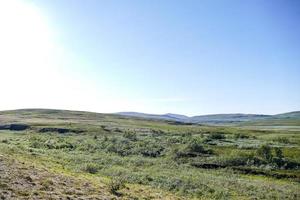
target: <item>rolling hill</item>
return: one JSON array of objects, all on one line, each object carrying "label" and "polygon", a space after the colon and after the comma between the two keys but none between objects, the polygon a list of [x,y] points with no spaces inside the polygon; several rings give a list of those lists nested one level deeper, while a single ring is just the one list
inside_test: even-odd
[{"label": "rolling hill", "polygon": [[285,113],[273,115],[251,114],[244,114],[240,113],[234,114],[224,114],[202,115],[189,117],[184,115],[172,114],[169,113],[160,115],[156,114],[150,114],[134,112],[125,112],[115,113],[119,115],[133,117],[150,119],[175,121],[188,123],[211,124],[235,124],[247,122],[265,122],[274,120],[281,121],[298,121],[300,118],[300,111],[293,112]]}]

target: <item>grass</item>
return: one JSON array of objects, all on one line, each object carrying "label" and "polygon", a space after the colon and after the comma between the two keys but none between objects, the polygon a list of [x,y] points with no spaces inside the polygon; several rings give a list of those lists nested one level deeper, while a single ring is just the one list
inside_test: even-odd
[{"label": "grass", "polygon": [[[103,193],[126,199],[215,199],[300,199],[299,192],[300,132],[280,129],[272,130],[248,129],[244,127],[231,127],[196,125],[177,125],[171,124],[166,121],[157,121],[91,113],[48,110],[23,110],[16,112],[12,111],[0,113],[0,119],[6,123],[16,122],[25,123],[31,126],[31,130],[21,131],[0,131],[0,153],[22,162],[33,163],[38,167],[63,176],[79,178],[100,188]],[[49,127],[70,129],[70,133],[46,132],[40,133],[40,129]]]}]

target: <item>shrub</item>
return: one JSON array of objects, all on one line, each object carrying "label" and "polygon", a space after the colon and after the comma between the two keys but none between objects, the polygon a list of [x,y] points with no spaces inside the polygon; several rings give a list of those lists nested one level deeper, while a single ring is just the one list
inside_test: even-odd
[{"label": "shrub", "polygon": [[51,188],[54,184],[54,182],[50,179],[46,179],[41,181],[42,188],[40,189],[45,190],[50,190]]},{"label": "shrub", "polygon": [[209,139],[215,139],[216,140],[221,139],[225,139],[225,135],[222,133],[213,133],[209,135],[208,138]]},{"label": "shrub", "polygon": [[287,144],[291,143],[289,139],[285,137],[279,137],[272,140],[275,142],[277,142]]},{"label": "shrub", "polygon": [[123,136],[128,139],[134,141],[136,141],[137,140],[137,136],[135,132],[126,131]]},{"label": "shrub", "polygon": [[105,135],[103,139],[104,142],[107,142],[108,141],[108,137]]},{"label": "shrub", "polygon": [[96,174],[98,172],[99,168],[97,165],[90,163],[86,164],[83,168],[83,171],[93,174]]},{"label": "shrub", "polygon": [[236,135],[235,133],[233,137],[236,139],[245,139],[249,138],[249,136],[244,134],[238,133],[236,133]]},{"label": "shrub", "polygon": [[8,144],[9,143],[8,139],[4,139],[0,141],[3,143]]},{"label": "shrub", "polygon": [[278,147],[276,147],[275,150],[275,156],[281,159],[284,157],[283,154],[282,150]]},{"label": "shrub", "polygon": [[272,158],[273,157],[272,153],[271,149],[272,150],[270,146],[268,145],[263,145],[258,149],[257,150],[257,155],[268,161],[270,161]]},{"label": "shrub", "polygon": [[291,161],[287,161],[289,160],[285,161],[284,166],[285,169],[300,169],[300,163],[299,162]]},{"label": "shrub", "polygon": [[120,190],[124,188],[125,188],[125,179],[123,178],[117,177],[113,177],[115,178],[112,178],[108,186],[109,186],[109,190],[112,194],[116,195],[120,195],[119,189]]},{"label": "shrub", "polygon": [[164,149],[164,147],[159,143],[152,141],[145,141],[140,143],[139,143],[135,150],[136,152],[136,154],[141,154],[142,156],[149,157],[157,157],[161,155],[161,153]]},{"label": "shrub", "polygon": [[151,129],[152,133],[159,135],[164,134],[164,131],[159,129],[158,130],[152,129],[152,131]]},{"label": "shrub", "polygon": [[212,150],[208,149],[205,149],[202,144],[202,141],[198,139],[191,139],[189,143],[182,148],[180,149],[175,149],[173,152],[173,153],[175,156],[175,158],[186,157],[194,157],[198,156],[202,154],[212,154]]},{"label": "shrub", "polygon": [[206,151],[202,145],[202,142],[198,139],[192,139],[189,143],[187,147],[187,150],[191,152],[202,153],[206,153]]},{"label": "shrub", "polygon": [[280,168],[285,165],[285,161],[281,158],[277,157],[273,157],[272,159],[272,163],[274,164],[279,168]]},{"label": "shrub", "polygon": [[133,143],[130,140],[122,138],[123,139],[118,138],[114,137],[116,138],[111,138],[108,145],[106,146],[106,150],[109,152],[116,153],[121,156],[127,156],[131,154],[132,154]]},{"label": "shrub", "polygon": [[141,154],[146,157],[158,157],[160,154],[160,150],[152,150],[154,149],[150,150],[146,149],[142,151]]},{"label": "shrub", "polygon": [[45,143],[46,139],[35,135],[34,136],[30,136],[29,139],[29,147],[34,148],[42,148],[44,145],[44,141]]},{"label": "shrub", "polygon": [[246,166],[253,165],[257,165],[261,164],[261,160],[256,157],[253,154],[239,153],[236,155],[231,155],[222,159],[220,162],[221,165],[226,166],[243,166],[248,165]]}]

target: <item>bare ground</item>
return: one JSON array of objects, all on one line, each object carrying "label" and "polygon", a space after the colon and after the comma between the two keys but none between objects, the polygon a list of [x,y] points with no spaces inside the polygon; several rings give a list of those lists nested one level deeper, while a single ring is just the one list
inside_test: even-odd
[{"label": "bare ground", "polygon": [[184,199],[186,198],[176,197],[167,193],[156,190],[150,190],[144,187],[135,188],[134,186],[130,188],[127,187],[123,189],[119,196],[114,195],[110,193],[106,185],[102,183],[96,184],[87,179],[74,176],[70,176],[63,174],[57,174],[44,168],[37,167],[32,164],[23,162],[6,155],[0,155],[0,200],[79,200],[131,200],[144,199],[151,200],[149,199],[157,200],[155,199],[174,200]]},{"label": "bare ground", "polygon": [[29,166],[22,162],[17,161],[13,159],[6,158],[0,154],[0,199],[51,199],[55,200],[58,199],[65,200],[78,199],[117,199],[117,197],[109,194],[105,189],[100,186],[96,186],[89,182],[81,179],[67,176],[63,175],[58,175],[50,172],[45,169],[38,169],[33,166]]}]

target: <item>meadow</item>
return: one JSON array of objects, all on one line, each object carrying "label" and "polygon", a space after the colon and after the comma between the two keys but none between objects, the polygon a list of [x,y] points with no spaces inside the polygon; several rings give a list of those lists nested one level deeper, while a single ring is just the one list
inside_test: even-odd
[{"label": "meadow", "polygon": [[142,119],[108,114],[101,114],[75,111],[41,110],[28,110],[6,111],[0,112],[0,124],[4,125],[0,131],[0,199],[300,199],[300,132],[297,128],[281,128],[271,124],[271,129],[251,124],[232,126],[176,123],[172,121]]}]

